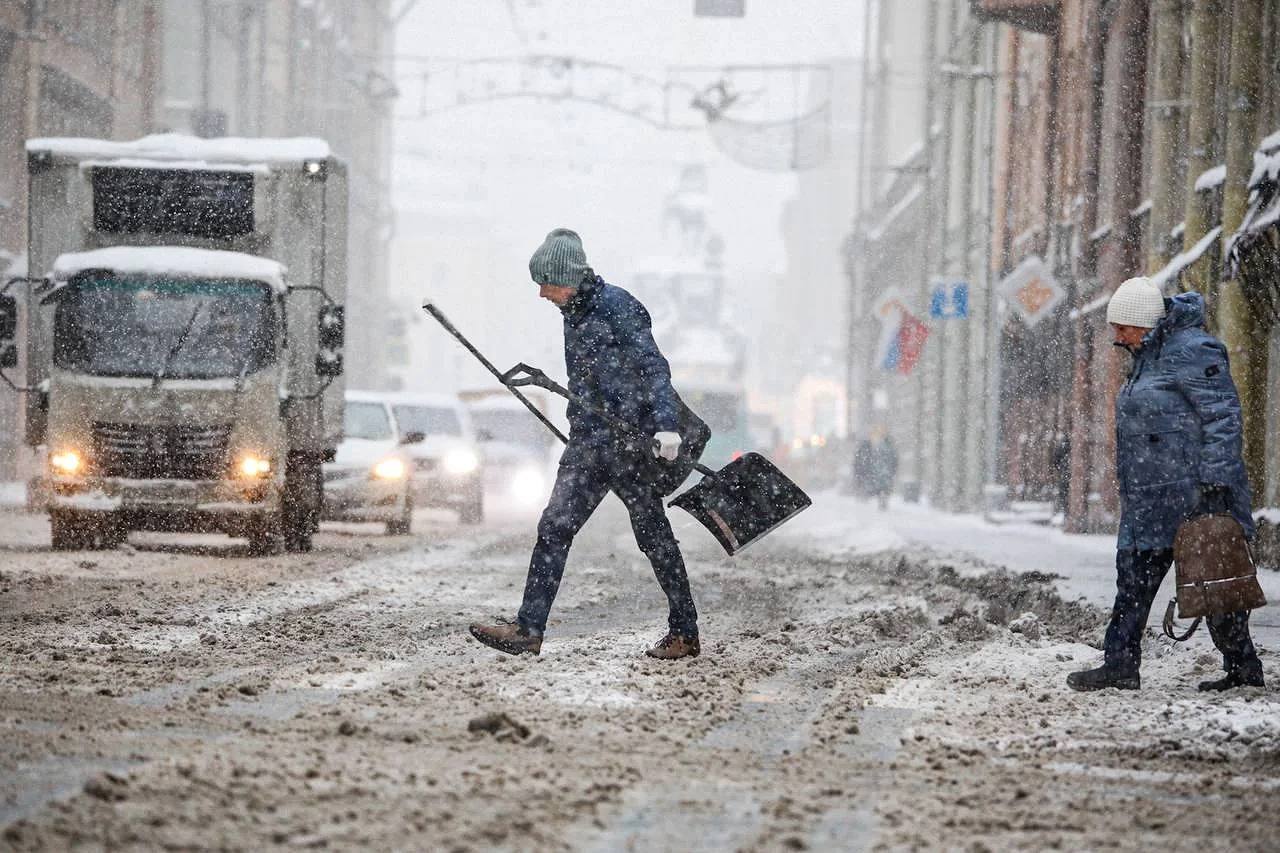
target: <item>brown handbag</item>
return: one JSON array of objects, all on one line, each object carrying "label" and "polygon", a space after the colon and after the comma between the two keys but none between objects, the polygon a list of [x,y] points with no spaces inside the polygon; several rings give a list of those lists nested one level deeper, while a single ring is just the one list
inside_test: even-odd
[{"label": "brown handbag", "polygon": [[[1203,617],[1259,608],[1267,603],[1258,579],[1249,546],[1240,523],[1228,513],[1192,517],[1179,527],[1174,540],[1174,559],[1176,566],[1176,593],[1167,608],[1163,625],[1165,634],[1176,641],[1186,640],[1194,633]],[[1180,636],[1174,629],[1175,605],[1178,618],[1192,618],[1196,621]]]}]

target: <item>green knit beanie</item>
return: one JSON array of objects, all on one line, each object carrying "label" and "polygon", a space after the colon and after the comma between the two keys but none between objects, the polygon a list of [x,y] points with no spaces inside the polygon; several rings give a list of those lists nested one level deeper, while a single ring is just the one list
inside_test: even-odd
[{"label": "green knit beanie", "polygon": [[557,228],[550,232],[544,241],[533,254],[529,263],[531,278],[535,283],[569,287],[578,289],[587,277],[594,273],[588,264],[580,237],[576,232],[563,228]]}]

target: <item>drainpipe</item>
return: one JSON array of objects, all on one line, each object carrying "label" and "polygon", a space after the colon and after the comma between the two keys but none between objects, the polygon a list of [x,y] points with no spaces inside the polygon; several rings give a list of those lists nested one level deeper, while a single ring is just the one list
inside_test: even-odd
[{"label": "drainpipe", "polygon": [[[926,8],[924,66],[926,91],[924,100],[923,145],[925,168],[924,200],[926,221],[921,255],[923,270],[919,284],[922,306],[928,306],[930,276],[936,253],[934,249],[934,214],[937,188],[934,171],[934,140],[931,132],[937,97],[936,74],[938,5],[942,0],[928,0]],[[926,356],[916,367],[913,384],[915,388],[915,400],[912,474],[914,478],[914,497],[918,500],[923,494],[926,471],[924,453],[928,437],[926,422],[926,401],[929,388]],[[937,340],[926,342],[926,350],[937,346]]]},{"label": "drainpipe", "polygon": [[[1247,209],[1248,197],[1247,181],[1251,171],[1256,143],[1263,67],[1262,22],[1264,18],[1264,0],[1235,0],[1232,18],[1226,147],[1227,179],[1223,189],[1223,242],[1239,229]],[[1221,282],[1219,305],[1219,332],[1229,350],[1231,371],[1241,398],[1244,423],[1244,456],[1254,494],[1264,494],[1265,472],[1267,340],[1264,323],[1245,299],[1238,280]]]},{"label": "drainpipe", "polygon": [[212,107],[211,89],[212,67],[212,32],[213,26],[210,0],[202,0],[201,5],[201,109],[207,119]]},{"label": "drainpipe", "polygon": [[[1169,235],[1183,206],[1181,195],[1185,150],[1181,143],[1184,106],[1181,100],[1182,88],[1182,45],[1183,17],[1182,0],[1157,0],[1152,7],[1154,42],[1154,77],[1152,93],[1153,102],[1148,104],[1152,125],[1151,138],[1151,191],[1150,238],[1148,242],[1147,270],[1151,273],[1159,271],[1171,257]],[[1183,242],[1187,247],[1194,243]]]},{"label": "drainpipe", "polygon": [[[946,27],[942,35],[943,56],[931,56],[930,73],[940,80],[942,115],[940,119],[940,150],[937,157],[938,172],[936,178],[937,191],[931,199],[936,206],[932,218],[930,240],[936,240],[937,251],[932,266],[925,270],[925,299],[922,306],[928,306],[932,295],[932,275],[937,274],[947,278],[950,274],[950,244],[952,164],[955,137],[956,87],[954,74],[940,73],[939,62],[952,60],[952,46],[957,30],[957,5],[947,1]],[[929,486],[930,502],[945,509],[951,509],[946,434],[956,420],[947,400],[947,381],[952,332],[949,322],[945,319],[930,323],[932,328],[931,355],[927,349],[924,365],[932,375],[934,384],[932,396],[934,408],[931,469]]]},{"label": "drainpipe", "polygon": [[848,248],[852,254],[847,260],[849,281],[846,358],[846,428],[853,448],[866,425],[867,409],[868,366],[863,347],[859,345],[866,299],[866,282],[865,247],[861,240],[866,210],[867,158],[868,149],[870,76],[872,72],[872,25],[874,0],[863,0],[863,51],[859,101],[858,166],[853,226]]},{"label": "drainpipe", "polygon": [[[968,48],[965,58],[970,68],[961,84],[963,100],[960,109],[963,131],[959,186],[961,201],[960,217],[961,239],[960,271],[968,289],[970,306],[975,299],[977,267],[972,260],[975,252],[974,229],[975,175],[977,158],[981,156],[980,147],[977,87],[981,78],[974,71],[982,61],[982,46],[986,29],[979,20],[971,18],[968,23]],[[950,487],[951,501],[954,508],[961,511],[970,511],[976,508],[978,483],[970,475],[970,459],[975,450],[971,445],[971,437],[977,428],[977,416],[970,404],[976,384],[977,366],[972,363],[974,312],[970,309],[968,317],[957,321],[954,362],[957,375],[955,394],[956,410],[951,418],[956,432],[954,446],[956,450],[954,464],[949,466],[954,475]],[[989,80],[995,76],[992,67],[988,66]]]},{"label": "drainpipe", "polygon": [[[988,278],[990,289],[986,306],[986,329],[987,351],[984,469],[986,485],[984,499],[987,510],[1003,508],[1008,482],[1007,469],[1002,463],[1001,447],[1002,441],[1001,399],[1003,378],[1002,327],[999,308],[1001,300],[995,292],[995,287],[1010,265],[1009,211],[1012,193],[1011,176],[1016,146],[1012,124],[1016,112],[1018,78],[1021,72],[1021,32],[1015,28],[1009,28],[1005,40],[1009,66],[1006,71],[1008,81],[1004,102],[997,110],[1005,117],[999,155],[1000,173],[1000,193],[997,199],[994,189],[997,167],[993,165],[990,217],[993,221]],[[992,153],[994,159],[997,141],[995,116],[997,108],[993,96]]]},{"label": "drainpipe", "polygon": [[[1218,75],[1219,22],[1224,12],[1222,0],[1195,0],[1190,20],[1191,42],[1188,63],[1190,70],[1190,105],[1186,148],[1188,153],[1184,215],[1185,228],[1183,242],[1185,246],[1194,246],[1211,229],[1206,202],[1194,189],[1194,183],[1201,174],[1221,162],[1216,106]],[[1203,257],[1182,272],[1184,288],[1206,294],[1210,291],[1210,258],[1207,252]]]},{"label": "drainpipe", "polygon": [[[1094,417],[1073,417],[1071,439],[1071,483],[1065,528],[1070,532],[1090,532],[1099,520],[1093,514],[1089,495],[1104,493],[1107,467],[1105,452],[1106,439],[1099,432],[1104,429],[1097,416],[1097,406],[1106,404],[1093,367],[1094,360],[1110,355],[1109,343],[1088,337],[1090,319],[1078,318],[1075,345],[1075,380],[1073,384],[1073,412],[1091,412]],[[1097,14],[1090,22],[1091,36],[1088,40],[1086,64],[1089,76],[1089,114],[1086,131],[1086,150],[1081,178],[1084,202],[1081,213],[1081,235],[1089,235],[1097,228],[1100,192],[1099,173],[1102,150],[1102,127],[1105,60],[1110,33],[1108,24]],[[1079,267],[1080,277],[1095,281],[1094,295],[1101,290],[1096,247],[1085,239]]]}]

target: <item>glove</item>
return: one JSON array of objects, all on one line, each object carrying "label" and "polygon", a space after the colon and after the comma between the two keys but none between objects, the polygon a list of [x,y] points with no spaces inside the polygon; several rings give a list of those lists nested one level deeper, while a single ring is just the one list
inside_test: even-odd
[{"label": "glove", "polygon": [[1205,515],[1227,513],[1229,509],[1229,488],[1225,486],[1212,484],[1200,484],[1200,501],[1196,514]]},{"label": "glove", "polygon": [[663,431],[655,434],[653,452],[655,457],[671,462],[676,460],[682,443],[682,437],[676,432]]}]

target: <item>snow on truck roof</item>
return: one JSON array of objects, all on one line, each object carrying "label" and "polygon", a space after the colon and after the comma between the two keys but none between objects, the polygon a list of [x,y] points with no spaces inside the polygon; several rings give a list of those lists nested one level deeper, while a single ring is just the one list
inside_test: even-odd
[{"label": "snow on truck roof", "polygon": [[258,280],[266,283],[279,293],[285,291],[285,266],[276,261],[239,252],[167,246],[117,246],[82,252],[64,254],[55,259],[53,273],[55,279],[66,280],[82,271],[92,269],[108,269],[118,273],[146,275]]},{"label": "snow on truck roof", "polygon": [[130,143],[88,138],[37,138],[26,141],[27,152],[46,151],[56,156],[99,161],[95,165],[122,165],[143,166],[162,163],[179,168],[213,168],[237,165],[262,165],[327,159],[333,155],[330,146],[322,139],[308,137],[288,138],[252,138],[230,137],[208,139],[173,133],[146,136]]}]

